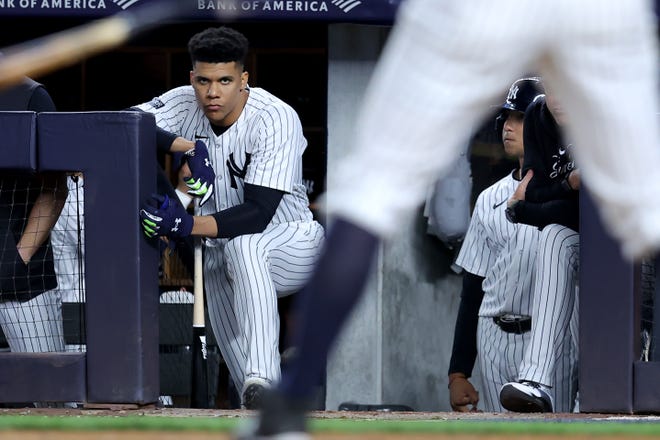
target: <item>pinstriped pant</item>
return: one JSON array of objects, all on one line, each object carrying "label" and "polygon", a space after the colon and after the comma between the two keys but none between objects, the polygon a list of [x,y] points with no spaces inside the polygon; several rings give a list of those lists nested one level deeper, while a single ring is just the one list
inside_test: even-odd
[{"label": "pinstriped pant", "polygon": [[577,358],[577,325],[578,313],[577,286],[579,267],[579,234],[571,229],[555,224],[545,226],[541,233],[537,261],[532,314],[532,326],[530,343],[526,349],[521,366],[519,379],[532,381],[555,387],[563,385],[555,383],[553,378],[555,369],[572,368],[569,364],[576,363],[576,359],[567,364],[563,358],[564,346],[568,344],[574,345],[575,358]]},{"label": "pinstriped pant", "polygon": [[[518,380],[520,366],[525,352],[530,343],[531,333],[518,334],[506,333],[494,323],[492,317],[480,317],[478,324],[478,357],[480,365],[482,384],[483,389],[480,393],[480,408],[487,412],[505,412],[500,402],[499,395],[501,387],[506,383]],[[572,344],[564,344],[562,348],[561,368],[555,368],[553,382],[559,384],[550,390],[553,399],[555,412],[572,412],[575,398],[575,374],[571,366],[575,364],[574,348]]]},{"label": "pinstriped pant", "polygon": [[279,326],[280,322],[277,309],[277,298],[291,294],[301,289],[310,277],[319,254],[324,236],[323,226],[316,222],[301,222],[270,226],[262,233],[239,236],[229,240],[216,241],[220,246],[205,248],[204,276],[210,321],[224,359],[237,389],[241,391],[247,378],[259,378],[271,383],[280,381]]},{"label": "pinstriped pant", "polygon": [[0,303],[0,324],[12,352],[57,352],[65,350],[63,331],[62,304],[57,288],[43,293],[28,301],[24,302],[10,301]]}]

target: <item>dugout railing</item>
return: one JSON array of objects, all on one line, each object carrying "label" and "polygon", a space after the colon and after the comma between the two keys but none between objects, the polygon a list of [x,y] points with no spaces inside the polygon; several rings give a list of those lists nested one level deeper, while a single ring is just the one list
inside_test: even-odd
[{"label": "dugout railing", "polygon": [[155,126],[153,116],[136,112],[85,112],[63,113],[1,112],[0,119],[3,141],[0,145],[0,168],[29,171],[82,171],[85,176],[85,277],[86,287],[85,324],[87,351],[82,353],[0,353],[0,402],[71,401],[93,404],[149,404],[157,401],[159,390],[158,357],[158,249],[141,236],[138,213],[140,204],[156,187]]}]

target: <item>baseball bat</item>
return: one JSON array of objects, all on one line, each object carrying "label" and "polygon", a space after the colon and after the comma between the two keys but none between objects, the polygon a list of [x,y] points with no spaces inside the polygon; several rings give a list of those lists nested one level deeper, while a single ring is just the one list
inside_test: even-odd
[{"label": "baseball bat", "polygon": [[[194,247],[194,285],[193,330],[191,396],[191,408],[211,408],[208,389],[207,352],[204,305],[203,269],[202,246],[202,238],[196,235]],[[195,198],[195,211],[198,212],[199,208],[199,198]]]},{"label": "baseball bat", "polygon": [[83,59],[118,46],[122,44],[139,33],[161,24],[165,21],[181,16],[190,8],[188,0],[163,0],[125,10],[106,18],[98,19],[86,24],[21,43],[2,49],[0,60],[0,89],[19,83],[26,76],[38,76],[73,64]]}]

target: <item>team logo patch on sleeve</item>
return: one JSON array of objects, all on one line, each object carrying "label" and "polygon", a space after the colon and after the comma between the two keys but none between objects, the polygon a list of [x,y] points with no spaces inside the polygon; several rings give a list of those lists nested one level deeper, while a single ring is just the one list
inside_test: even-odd
[{"label": "team logo patch on sleeve", "polygon": [[165,104],[158,98],[155,98],[149,102],[149,105],[155,109],[158,109],[164,107]]}]

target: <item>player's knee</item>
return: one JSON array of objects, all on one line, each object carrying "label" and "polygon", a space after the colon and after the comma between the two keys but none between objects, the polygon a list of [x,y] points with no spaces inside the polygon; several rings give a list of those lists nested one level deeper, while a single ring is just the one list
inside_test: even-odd
[{"label": "player's knee", "polygon": [[549,224],[542,229],[540,241],[544,243],[558,243],[566,246],[573,245],[579,240],[579,234],[571,228],[558,224]]},{"label": "player's knee", "polygon": [[575,258],[579,255],[579,234],[572,229],[562,225],[556,224],[551,224],[544,227],[541,232],[539,248],[546,255],[552,254],[555,259],[560,258],[564,260],[571,260]]},{"label": "player's knee", "polygon": [[230,268],[237,263],[243,266],[245,261],[251,261],[253,265],[255,261],[259,261],[263,259],[263,251],[259,248],[257,238],[253,235],[242,235],[231,239],[226,244],[224,250],[224,262],[226,267]]}]

